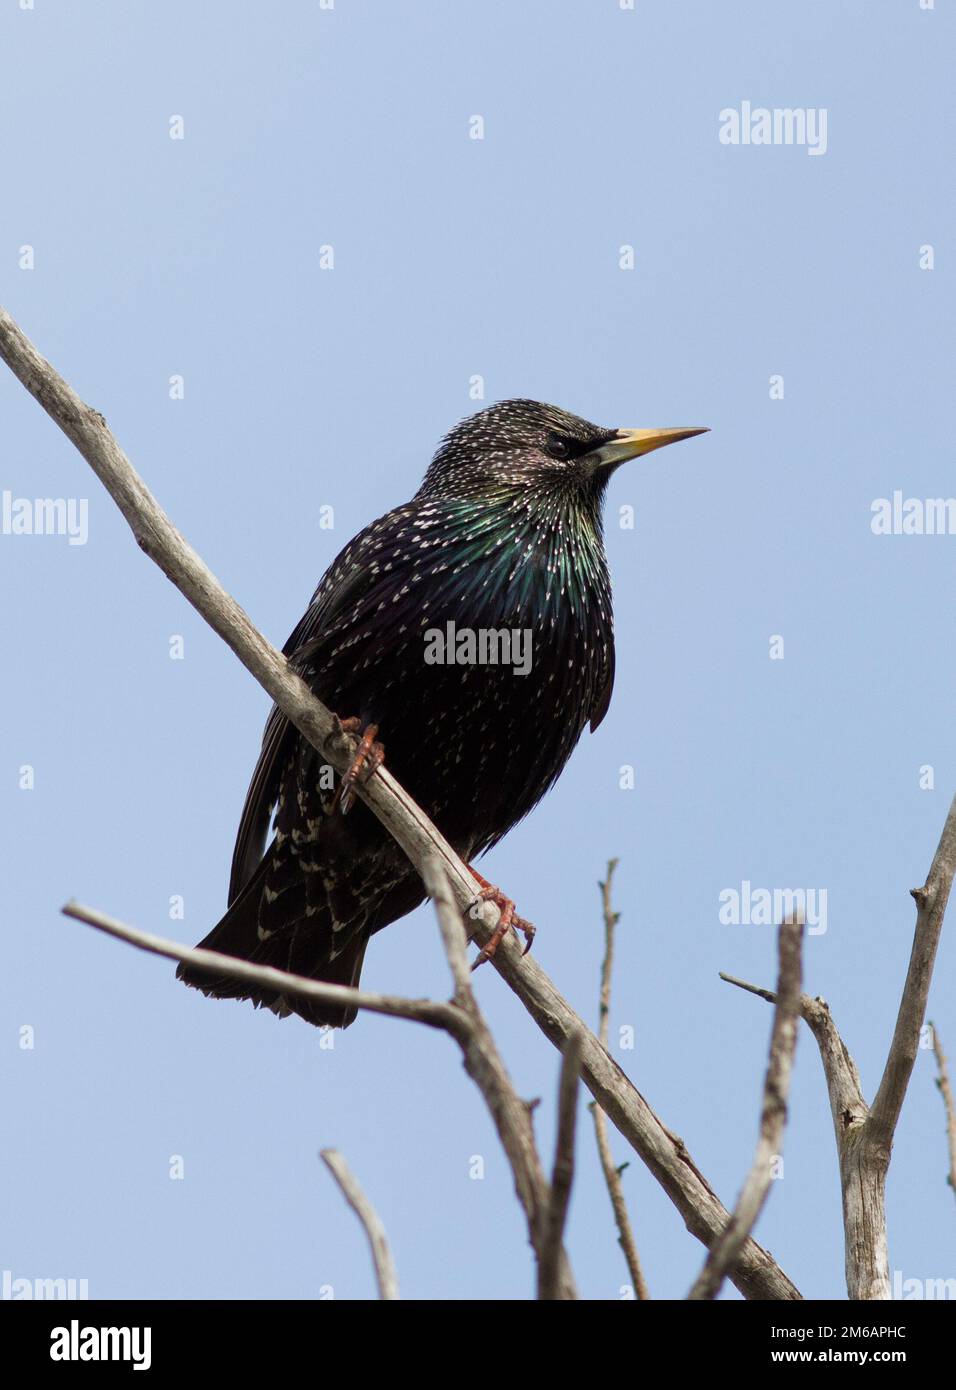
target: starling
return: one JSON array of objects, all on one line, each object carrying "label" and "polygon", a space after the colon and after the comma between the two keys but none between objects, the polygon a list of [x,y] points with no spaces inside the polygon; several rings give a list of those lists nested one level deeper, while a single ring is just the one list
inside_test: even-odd
[{"label": "starling", "polygon": [[[610,476],[623,461],[704,431],[695,428],[622,430],[602,428],[547,404],[509,399],[467,418],[444,437],[413,500],[373,522],[348,544],[329,568],[283,652],[319,698],[363,736],[360,775],[372,775],[385,747],[388,767],[467,864],[499,841],[555,783],[587,723],[596,730],[608,708],[615,674],[611,590],[602,532],[603,501]],[[228,911],[200,946],[323,981],[356,986],[369,937],[419,905],[426,897],[418,874],[364,803],[350,805],[354,776],[338,777],[276,707],[272,709],[242,815],[233,856]],[[255,988],[212,972],[181,966],[178,977],[213,997],[246,998],[283,1016],[293,1011],[317,1026],[348,1026],[356,1011]],[[487,884],[483,895],[513,907]]]}]

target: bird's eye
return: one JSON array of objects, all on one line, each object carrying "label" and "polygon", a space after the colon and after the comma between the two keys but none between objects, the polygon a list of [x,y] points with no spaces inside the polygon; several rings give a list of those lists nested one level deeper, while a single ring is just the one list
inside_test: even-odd
[{"label": "bird's eye", "polygon": [[546,452],[553,458],[559,460],[566,460],[570,458],[572,453],[572,443],[568,439],[556,434],[550,434],[545,445]]}]

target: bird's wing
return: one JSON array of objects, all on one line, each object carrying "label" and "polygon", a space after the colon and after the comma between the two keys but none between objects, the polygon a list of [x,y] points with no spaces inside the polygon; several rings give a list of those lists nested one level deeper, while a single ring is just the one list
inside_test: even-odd
[{"label": "bird's wing", "polygon": [[[255,871],[264,853],[271,815],[277,800],[283,769],[292,753],[298,734],[278,707],[273,706],[265,727],[261,750],[247,793],[237,833],[231,868],[228,903],[233,904]],[[360,562],[370,527],[352,541],[335,560],[320,583],[306,612],[284,646],[283,652],[293,666],[301,669],[316,652],[325,634],[358,598],[370,581],[367,569]]]},{"label": "bird's wing", "polygon": [[234,903],[262,860],[272,810],[277,799],[283,767],[291,753],[297,732],[278,708],[273,706],[265,728],[261,750],[247,793],[236,838],[231,869],[228,900],[229,907]]},{"label": "bird's wing", "polygon": [[590,713],[590,731],[594,732],[606,716],[610,703],[613,689],[615,672],[615,652],[613,640],[609,643],[609,649],[604,682],[600,687]]}]

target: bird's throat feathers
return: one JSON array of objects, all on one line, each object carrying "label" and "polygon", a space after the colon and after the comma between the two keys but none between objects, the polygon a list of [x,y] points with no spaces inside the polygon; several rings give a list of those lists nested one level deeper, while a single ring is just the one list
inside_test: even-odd
[{"label": "bird's throat feathers", "polygon": [[520,488],[499,481],[475,495],[421,499],[420,526],[429,530],[432,547],[441,554],[448,591],[456,591],[467,606],[495,607],[508,622],[523,614],[529,622],[544,615],[559,623],[564,615],[579,619],[596,604],[610,608],[610,587],[602,531],[601,496],[604,486],[588,495],[577,489],[546,488],[527,482]]}]

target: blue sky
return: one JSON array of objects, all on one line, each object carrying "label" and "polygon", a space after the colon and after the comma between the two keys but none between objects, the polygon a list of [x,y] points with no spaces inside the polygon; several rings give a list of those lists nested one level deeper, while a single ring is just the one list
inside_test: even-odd
[{"label": "blue sky", "polygon": [[[924,879],[956,781],[951,536],[872,534],[873,500],[952,493],[952,13],[900,3],[574,3],[250,5],[38,2],[0,13],[4,187],[0,210],[0,288],[7,308],[86,400],[101,411],[170,515],[264,632],[281,645],[327,564],[355,531],[414,492],[440,434],[471,409],[470,379],[484,377],[485,400],[533,396],[615,426],[709,425],[711,435],[632,463],[611,484],[606,522],[617,621],[618,679],[608,720],[581,744],[559,785],[482,865],[539,926],[535,954],[576,1008],[595,1021],[602,940],[596,880],[618,855],[619,946],[611,1031],[634,1027],[634,1050],[615,1054],[729,1204],[751,1160],[771,1011],[717,980],[720,969],[771,985],[776,965],[770,928],[720,923],[719,894],[750,884],[827,890],[827,930],[806,940],[806,988],[827,997],[872,1097],[894,1020],[914,922],[908,889]],[[0,535],[8,665],[0,746],[5,896],[0,1059],[8,1115],[0,1265],[26,1277],[84,1277],[99,1297],[373,1297],[362,1234],[316,1157],[325,1145],[343,1150],[387,1224],[406,1297],[523,1298],[532,1290],[531,1256],[496,1137],[450,1041],[397,1021],[363,1017],[329,1049],[312,1028],[182,990],[169,968],[58,916],[69,896],[192,945],[222,914],[234,832],[269,701],[133,542],[123,521],[81,459],[11,376],[0,375],[0,486],[14,496],[88,499],[89,540]],[[821,1065],[806,1031],[799,1044],[784,1168],[756,1233],[807,1296],[843,1295],[840,1193]],[[920,1279],[953,1277],[953,1203],[932,1054],[922,1051],[904,1109],[889,1182],[890,1268]],[[584,1109],[569,1249],[583,1294],[613,1300],[626,1281]],[[490,968],[476,977],[479,996],[550,1153],[558,1058]],[[633,1154],[624,1184],[652,1293],[684,1294],[704,1254]],[[444,996],[447,969],[425,908],[372,941],[363,980],[370,988]],[[827,111],[827,149],[721,145],[718,113],[743,103]],[[929,1012],[956,1056],[953,931],[944,935]]]}]

